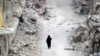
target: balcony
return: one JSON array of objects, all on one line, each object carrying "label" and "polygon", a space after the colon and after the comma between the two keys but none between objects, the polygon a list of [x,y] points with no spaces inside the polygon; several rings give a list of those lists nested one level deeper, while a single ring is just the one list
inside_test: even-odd
[{"label": "balcony", "polygon": [[8,53],[11,42],[13,38],[12,35],[14,35],[14,33],[15,33],[19,22],[18,18],[14,17],[13,16],[12,11],[13,13],[12,8],[13,10],[12,5],[12,1],[10,0],[0,0],[0,56],[8,56]]}]

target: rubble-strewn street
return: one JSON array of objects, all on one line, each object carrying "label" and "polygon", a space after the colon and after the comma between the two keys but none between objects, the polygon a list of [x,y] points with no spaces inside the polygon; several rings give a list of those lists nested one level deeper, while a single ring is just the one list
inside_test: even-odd
[{"label": "rubble-strewn street", "polygon": [[[43,19],[41,20],[39,19],[40,22],[42,26],[39,31],[39,35],[38,36],[40,37],[40,41],[39,43],[41,44],[39,44],[41,51],[40,55],[43,56],[78,56],[78,55],[80,56],[81,53],[79,51],[67,50],[65,49],[73,49],[73,45],[72,47],[70,39],[71,37],[74,33],[76,28],[80,25],[84,23],[85,19],[84,17],[80,17],[74,13],[74,11],[71,5],[72,1],[72,0],[69,1],[65,0],[56,0],[58,1],[54,0],[47,0],[47,4],[49,4],[46,6],[50,6],[53,8],[48,10],[50,10],[49,13],[55,17],[48,18],[50,19],[48,20]],[[46,43],[46,39],[48,35],[50,35],[52,39],[51,49],[48,49]]]},{"label": "rubble-strewn street", "polygon": [[[75,0],[75,1],[74,0],[12,0],[12,3],[13,3],[13,17],[14,17],[19,20],[19,23],[15,34],[11,36],[13,37],[13,40],[11,41],[10,49],[9,49],[9,56],[96,56],[99,55],[100,56],[100,51],[98,50],[98,47],[100,49],[100,46],[99,45],[100,45],[100,40],[99,40],[100,38],[99,37],[100,35],[99,34],[100,34],[100,29],[99,29],[100,25],[99,25],[99,22],[100,20],[99,19],[100,17],[99,16],[96,16],[97,14],[99,14],[99,13],[97,13],[99,9],[100,10],[100,9],[97,8],[96,10],[94,10],[95,11],[95,13],[93,13],[93,10],[91,8],[95,8],[90,6],[90,4],[88,4],[88,2],[85,1],[85,2],[82,0],[81,2],[80,0]],[[46,41],[48,36],[51,37],[51,48],[49,50]],[[94,14],[96,14],[95,17]]]}]

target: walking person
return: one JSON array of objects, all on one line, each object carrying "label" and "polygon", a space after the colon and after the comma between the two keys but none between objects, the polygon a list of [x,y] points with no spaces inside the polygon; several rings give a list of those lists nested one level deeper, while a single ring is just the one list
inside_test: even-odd
[{"label": "walking person", "polygon": [[51,41],[52,39],[50,35],[49,34],[46,40],[46,42],[49,50],[51,47]]}]

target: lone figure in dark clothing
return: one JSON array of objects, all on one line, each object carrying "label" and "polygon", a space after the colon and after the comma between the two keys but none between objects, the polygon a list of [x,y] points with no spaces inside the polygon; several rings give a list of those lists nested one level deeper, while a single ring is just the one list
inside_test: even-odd
[{"label": "lone figure in dark clothing", "polygon": [[46,41],[48,48],[49,50],[51,46],[51,41],[52,39],[49,34]]}]

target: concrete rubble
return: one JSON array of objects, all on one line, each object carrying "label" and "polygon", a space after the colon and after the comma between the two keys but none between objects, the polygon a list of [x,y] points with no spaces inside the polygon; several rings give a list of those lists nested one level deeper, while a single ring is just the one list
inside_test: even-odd
[{"label": "concrete rubble", "polygon": [[[41,3],[39,4],[42,5],[41,2],[44,2],[41,0],[42,1],[38,0],[12,0],[13,4],[13,16],[17,18],[18,20],[19,18],[19,23],[18,28],[13,40],[12,39],[12,43],[9,51],[9,56],[38,56],[36,55],[40,53],[40,51],[37,44],[39,43],[37,42],[39,39],[36,35],[36,34],[38,30],[37,18],[38,19],[39,19],[38,16],[38,14],[35,7],[33,6],[37,3]],[[43,9],[42,6],[40,9],[44,10]]]}]

